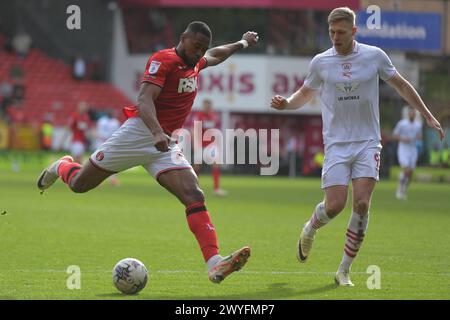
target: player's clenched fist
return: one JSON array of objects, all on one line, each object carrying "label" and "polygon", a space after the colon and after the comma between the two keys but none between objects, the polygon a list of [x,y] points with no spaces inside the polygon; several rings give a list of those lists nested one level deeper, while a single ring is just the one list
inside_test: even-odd
[{"label": "player's clenched fist", "polygon": [[246,40],[249,46],[255,45],[259,39],[258,35],[257,33],[252,31],[248,31],[243,35],[242,40]]},{"label": "player's clenched fist", "polygon": [[163,133],[159,133],[161,134],[155,134],[154,136],[155,142],[154,144],[157,150],[161,152],[166,152],[170,149],[169,146],[169,140],[165,134]]},{"label": "player's clenched fist", "polygon": [[279,95],[277,95],[273,97],[271,101],[271,107],[278,110],[283,110],[287,108],[288,102],[285,98]]}]

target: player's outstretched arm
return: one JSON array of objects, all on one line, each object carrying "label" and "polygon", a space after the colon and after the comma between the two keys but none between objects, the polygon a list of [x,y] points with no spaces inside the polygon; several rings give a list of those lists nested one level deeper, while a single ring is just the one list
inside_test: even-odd
[{"label": "player's outstretched arm", "polygon": [[443,130],[440,124],[428,109],[418,93],[417,92],[412,85],[397,72],[391,79],[387,80],[387,83],[391,86],[398,92],[400,96],[408,102],[408,104],[418,110],[426,120],[428,126],[438,131],[441,140],[443,140],[445,135]]},{"label": "player's outstretched arm", "polygon": [[167,136],[164,132],[159,123],[156,116],[156,111],[154,103],[158,97],[161,91],[161,87],[145,82],[141,84],[141,86],[138,98],[138,108],[140,117],[149,129],[153,135],[155,139],[155,146],[158,151],[165,152],[169,150],[169,140]]},{"label": "player's outstretched arm", "polygon": [[315,90],[305,86],[303,86],[287,99],[279,95],[274,96],[271,101],[271,108],[279,110],[288,110],[299,109],[312,99],[314,95]]},{"label": "player's outstretched arm", "polygon": [[243,35],[242,40],[235,42],[236,43],[227,44],[216,47],[210,49],[206,52],[205,57],[207,61],[207,66],[214,66],[224,61],[238,50],[248,48],[246,47],[252,46],[256,44],[259,38],[257,33],[252,31],[248,31]]}]

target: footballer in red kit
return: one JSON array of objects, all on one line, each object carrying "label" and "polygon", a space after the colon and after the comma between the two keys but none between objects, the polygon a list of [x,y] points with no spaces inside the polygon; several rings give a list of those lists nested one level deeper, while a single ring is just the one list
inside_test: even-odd
[{"label": "footballer in red kit", "polygon": [[118,130],[92,154],[88,162],[83,165],[73,161],[72,157],[66,155],[53,163],[42,172],[38,179],[37,186],[42,192],[50,187],[60,177],[74,193],[83,193],[95,188],[111,175],[136,166],[142,166],[167,190],[173,194],[184,206],[188,225],[197,241],[207,266],[209,280],[215,283],[219,283],[232,273],[241,269],[246,263],[250,255],[250,248],[245,246],[225,257],[220,255],[216,232],[205,203],[205,197],[199,186],[197,177],[191,165],[185,158],[180,147],[172,136],[173,131],[181,128],[192,107],[197,91],[198,74],[202,69],[220,64],[237,51],[255,45],[258,40],[257,32],[247,31],[239,41],[209,49],[212,37],[210,27],[203,22],[195,21],[190,23],[180,37],[180,41],[175,48],[167,49],[154,53],[148,60],[143,76],[137,104],[123,108],[127,119]]},{"label": "footballer in red kit", "polygon": [[70,115],[69,122],[69,126],[72,133],[72,141],[70,151],[72,155],[76,162],[82,162],[88,141],[86,136],[90,121],[88,114],[88,107],[87,102],[81,101],[78,106],[77,110]]},{"label": "footballer in red kit", "polygon": [[[181,128],[190,112],[197,93],[197,78],[200,71],[206,67],[206,60],[203,56],[194,68],[189,67],[177,53],[175,48],[160,51],[151,56],[147,63],[145,71],[141,81],[155,85],[159,87],[164,88],[159,95],[155,102],[156,116],[164,132],[170,136],[174,130]],[[133,117],[138,116],[138,106],[125,107],[125,113],[127,117]]]},{"label": "footballer in red kit", "polygon": [[[202,127],[202,137],[193,136],[196,140],[194,142],[194,148],[198,148],[206,156],[211,158],[211,173],[213,178],[214,188],[214,194],[218,196],[227,196],[227,191],[220,188],[220,164],[213,160],[222,158],[219,150],[212,141],[203,138],[205,132],[209,129],[216,129],[220,130],[220,119],[216,112],[213,109],[212,101],[206,98],[202,103],[202,109],[200,112],[196,113],[193,120],[199,122]],[[201,164],[194,164],[193,168],[199,176],[201,169]]]}]

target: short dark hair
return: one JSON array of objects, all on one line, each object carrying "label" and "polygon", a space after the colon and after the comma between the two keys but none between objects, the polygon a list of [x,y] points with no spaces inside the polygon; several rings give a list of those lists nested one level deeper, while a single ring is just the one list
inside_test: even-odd
[{"label": "short dark hair", "polygon": [[189,24],[184,32],[185,33],[192,33],[197,34],[195,33],[200,33],[211,39],[212,37],[212,33],[209,26],[204,22],[200,21],[194,21]]}]

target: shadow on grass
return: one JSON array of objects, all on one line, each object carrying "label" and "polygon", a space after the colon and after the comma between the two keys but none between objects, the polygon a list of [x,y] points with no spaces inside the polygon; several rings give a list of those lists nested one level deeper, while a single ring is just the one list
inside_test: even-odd
[{"label": "shadow on grass", "polygon": [[289,283],[272,283],[266,290],[257,292],[247,292],[238,294],[206,296],[194,296],[196,295],[184,296],[150,295],[146,292],[135,295],[128,296],[120,293],[113,293],[97,294],[96,296],[100,298],[109,299],[124,297],[137,297],[138,299],[161,300],[264,300],[289,299],[293,297],[305,296],[307,300],[309,295],[320,294],[337,288],[336,284],[331,284],[306,290],[297,289],[289,287]]},{"label": "shadow on grass", "polygon": [[117,292],[115,293],[109,293],[97,294],[96,296],[100,298],[106,298],[104,299],[113,298],[130,297],[139,297],[139,294],[132,295],[128,295],[120,293],[121,292]]}]

